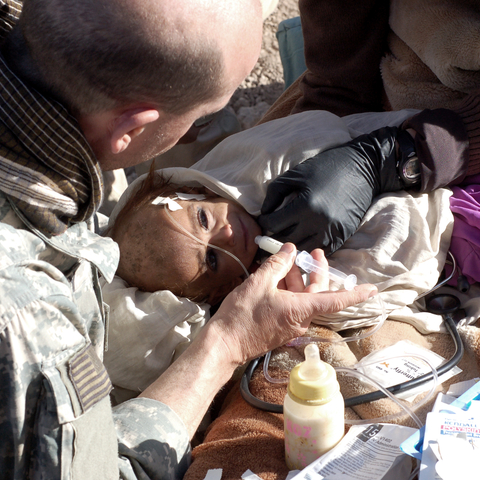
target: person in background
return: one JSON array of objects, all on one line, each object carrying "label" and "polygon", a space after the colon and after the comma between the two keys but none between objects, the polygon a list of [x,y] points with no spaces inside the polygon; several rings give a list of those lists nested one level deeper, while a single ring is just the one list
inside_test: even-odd
[{"label": "person in background", "polygon": [[[400,188],[414,189],[419,192],[429,192],[440,187],[467,184],[469,178],[480,173],[480,89],[467,96],[453,109],[438,108],[421,110],[403,123],[397,142],[400,158],[398,162],[384,164],[372,161],[376,157],[368,154],[371,144],[360,140],[331,151],[328,163],[324,157],[311,159],[278,177],[269,186],[259,221],[263,229],[271,232],[281,242],[290,241],[306,251],[314,246],[323,248],[327,255],[340,247],[355,231],[374,198],[380,194]],[[300,0],[299,4],[307,71],[279,105],[274,105],[263,121],[276,117],[274,113],[291,107],[287,114],[294,114],[310,110],[326,110],[341,117],[352,114],[383,111],[385,100],[380,69],[380,62],[388,48],[387,39],[389,28],[389,3],[382,0],[353,1]],[[296,200],[277,210],[285,197],[292,193],[298,194]],[[386,139],[379,138],[376,149],[380,153]]]}]

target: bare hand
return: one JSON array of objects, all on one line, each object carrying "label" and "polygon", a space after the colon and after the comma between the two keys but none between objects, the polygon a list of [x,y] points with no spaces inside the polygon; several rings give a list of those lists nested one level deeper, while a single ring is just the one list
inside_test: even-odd
[{"label": "bare hand", "polygon": [[[361,302],[378,292],[375,286],[367,284],[358,286],[350,291],[343,290],[334,292],[324,291],[329,284],[324,275],[312,273],[310,277],[311,285],[304,287],[299,270],[294,264],[295,248],[293,244],[285,244],[278,254],[272,256],[253,274],[241,285],[228,295],[210,322],[210,327],[215,329],[224,342],[226,353],[232,361],[241,364],[304,334],[314,315],[334,313]],[[316,250],[311,254],[318,260],[327,263],[321,251]]]}]

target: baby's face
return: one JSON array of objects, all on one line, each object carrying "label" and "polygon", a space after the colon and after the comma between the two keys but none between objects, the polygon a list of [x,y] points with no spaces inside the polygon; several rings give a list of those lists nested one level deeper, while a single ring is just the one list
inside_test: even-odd
[{"label": "baby's face", "polygon": [[187,201],[175,200],[182,206],[182,210],[166,213],[162,211],[165,220],[171,224],[170,216],[198,240],[192,238],[175,225],[171,225],[172,231],[171,241],[176,243],[175,261],[181,263],[182,280],[189,283],[193,291],[200,289],[207,292],[215,292],[215,296],[208,299],[209,303],[215,303],[216,297],[222,297],[242,281],[244,277],[244,271],[237,261],[227,254],[219,250],[211,248],[208,244],[224,249],[237,257],[248,270],[252,263],[258,248],[254,240],[256,236],[261,234],[261,229],[253,217],[249,214],[237,203],[221,197],[213,196],[200,201]]}]

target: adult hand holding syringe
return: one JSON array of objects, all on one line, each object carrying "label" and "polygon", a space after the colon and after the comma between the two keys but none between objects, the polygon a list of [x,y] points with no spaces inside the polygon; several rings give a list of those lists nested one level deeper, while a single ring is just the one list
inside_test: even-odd
[{"label": "adult hand holding syringe", "polygon": [[[342,286],[347,290],[351,290],[357,285],[357,277],[353,274],[347,275],[340,271],[332,267],[325,267],[313,258],[310,254],[305,251],[299,251],[297,255],[295,262],[297,266],[307,273],[315,272],[320,273],[327,273],[330,280]],[[277,253],[284,244],[268,236],[257,236],[255,239],[256,244],[258,244],[261,249],[273,254]]]}]

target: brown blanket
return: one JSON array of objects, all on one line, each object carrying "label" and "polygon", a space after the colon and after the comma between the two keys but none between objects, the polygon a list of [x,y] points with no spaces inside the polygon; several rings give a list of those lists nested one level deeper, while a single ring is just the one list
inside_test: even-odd
[{"label": "brown blanket", "polygon": [[[209,469],[223,468],[222,480],[239,479],[248,468],[264,480],[284,480],[289,470],[284,462],[283,425],[282,415],[259,410],[246,403],[241,396],[238,382],[231,389],[218,418],[210,425],[203,443],[193,450],[193,462],[186,475],[184,480],[202,480]],[[454,345],[450,335],[441,333],[422,335],[413,327],[404,323],[387,320],[381,329],[372,336],[357,341],[345,343],[319,343],[322,359],[334,366],[351,366],[368,354],[394,344],[401,339],[406,339],[431,350],[448,359],[454,354]],[[459,366],[463,371],[437,387],[437,392],[447,393],[449,384],[480,377],[480,321],[473,325],[459,329],[466,350]],[[346,419],[372,419],[400,412],[399,418],[388,422],[418,428],[408,415],[401,413],[400,408],[389,399],[383,399],[346,409]],[[303,347],[282,347],[273,352],[269,372],[273,378],[286,378],[292,366],[303,359]],[[286,384],[273,384],[266,381],[259,366],[250,383],[250,390],[257,397],[268,402],[282,404],[286,391]],[[338,377],[344,399],[371,391],[370,387],[361,384],[354,378],[339,373]],[[307,335],[336,339],[340,338],[339,334],[319,326],[311,326]],[[427,404],[415,412],[423,423],[433,404],[436,394]],[[414,405],[426,394],[420,394],[414,401]],[[365,330],[357,330],[356,334],[361,335]],[[344,336],[353,333],[344,331]]]},{"label": "brown blanket", "polygon": [[391,0],[389,25],[391,30],[388,40],[390,52],[382,59],[381,70],[384,87],[392,110],[407,108],[450,108],[456,105],[459,99],[476,90],[480,84],[480,4],[474,0]]}]

